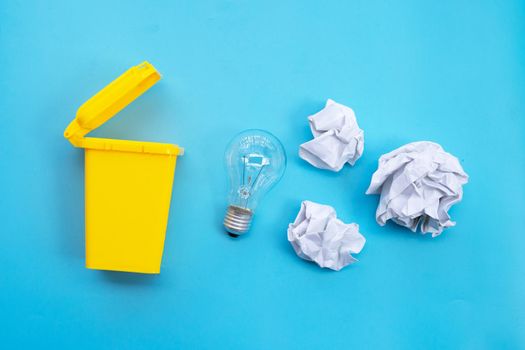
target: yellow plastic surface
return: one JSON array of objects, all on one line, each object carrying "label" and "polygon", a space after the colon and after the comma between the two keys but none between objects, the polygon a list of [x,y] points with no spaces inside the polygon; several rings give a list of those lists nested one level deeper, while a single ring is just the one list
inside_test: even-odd
[{"label": "yellow plastic surface", "polygon": [[170,155],[86,149],[85,158],[86,268],[148,273],[159,273],[161,262],[172,189],[172,185],[176,161],[176,155]]},{"label": "yellow plastic surface", "polygon": [[144,92],[160,79],[160,75],[151,64],[146,62],[130,69],[85,103],[78,109],[77,116],[63,134],[74,146],[85,148],[85,181],[86,267],[94,269],[147,273],[159,273],[161,263],[177,156],[183,154],[183,149],[176,145],[159,143],[83,137],[90,131],[102,124]]},{"label": "yellow plastic surface", "polygon": [[83,138],[87,133],[101,125],[112,117],[156,83],[161,77],[157,70],[148,62],[144,62],[139,65],[131,68],[104,88],[86,102],[78,109],[76,117],[69,125],[65,131],[64,136],[77,147],[82,147]]}]

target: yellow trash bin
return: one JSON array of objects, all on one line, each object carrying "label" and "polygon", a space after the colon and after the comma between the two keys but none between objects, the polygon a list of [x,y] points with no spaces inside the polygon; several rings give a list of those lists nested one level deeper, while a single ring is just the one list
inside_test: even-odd
[{"label": "yellow trash bin", "polygon": [[177,156],[182,155],[184,150],[177,145],[157,143],[83,137],[89,132],[98,127],[117,113],[156,83],[161,76],[151,64],[145,62],[130,69],[94,96],[80,107],[75,118],[65,130],[64,135],[74,146],[85,149],[85,221],[86,267],[93,269],[122,271],[144,273],[159,273],[163,250]]}]

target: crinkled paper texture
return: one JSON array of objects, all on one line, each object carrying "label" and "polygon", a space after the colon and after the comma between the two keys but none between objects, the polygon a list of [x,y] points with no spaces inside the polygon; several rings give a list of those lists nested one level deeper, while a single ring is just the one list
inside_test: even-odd
[{"label": "crinkled paper texture", "polygon": [[298,256],[306,260],[312,261],[316,263],[321,267],[325,267],[337,271],[350,264],[358,260],[350,254],[358,254],[362,249],[366,240],[359,232],[359,227],[356,223],[346,224],[337,218],[335,210],[331,206],[323,205],[308,201],[303,201],[301,205],[301,209],[294,222],[288,226],[288,239]]},{"label": "crinkled paper texture", "polygon": [[305,143],[300,146],[299,153],[300,157],[316,167],[333,171],[340,171],[346,162],[352,165],[361,157],[364,147],[364,132],[359,127],[354,113],[352,109],[328,98],[325,108],[313,115],[308,117],[310,126],[314,139]]},{"label": "crinkled paper texture", "polygon": [[373,175],[367,194],[380,194],[380,201],[376,213],[376,220],[382,227],[390,219],[398,224],[406,227],[416,232],[419,226],[422,233],[431,233],[434,238],[443,232],[445,228],[454,226],[455,222],[451,221],[448,212],[452,205],[460,201],[463,195],[462,186],[468,182],[468,176],[464,171],[456,157],[444,151],[440,145],[432,142],[422,141],[408,144],[380,157],[377,171]]}]

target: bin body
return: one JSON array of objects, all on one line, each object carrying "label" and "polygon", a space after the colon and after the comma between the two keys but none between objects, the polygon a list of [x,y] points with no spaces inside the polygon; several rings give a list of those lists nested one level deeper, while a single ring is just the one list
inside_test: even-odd
[{"label": "bin body", "polygon": [[85,148],[85,183],[86,267],[94,269],[124,271],[144,273],[159,273],[161,262],[168,218],[174,173],[176,165],[176,155]]}]

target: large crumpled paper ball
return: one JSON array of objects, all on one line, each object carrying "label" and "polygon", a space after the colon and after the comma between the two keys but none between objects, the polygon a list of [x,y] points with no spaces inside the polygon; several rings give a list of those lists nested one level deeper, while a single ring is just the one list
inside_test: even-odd
[{"label": "large crumpled paper ball", "polygon": [[382,227],[390,219],[398,224],[406,227],[416,232],[419,226],[422,233],[432,233],[432,237],[438,236],[447,227],[455,226],[455,222],[451,221],[448,212],[452,205],[460,201],[463,195],[462,186],[468,182],[468,176],[461,166],[458,159],[449,153],[445,152],[439,144],[426,141],[410,143],[380,157],[377,171],[373,175],[367,194],[380,194],[380,201],[376,213],[376,220]]},{"label": "large crumpled paper ball", "polygon": [[366,240],[359,232],[359,227],[356,223],[346,224],[337,218],[335,210],[331,206],[319,204],[309,201],[303,201],[301,204],[301,209],[294,222],[289,225],[288,232],[288,239],[295,251],[297,255],[303,259],[317,263],[321,267],[325,267],[337,271],[350,264],[358,260],[350,254],[359,253],[362,249]]}]

